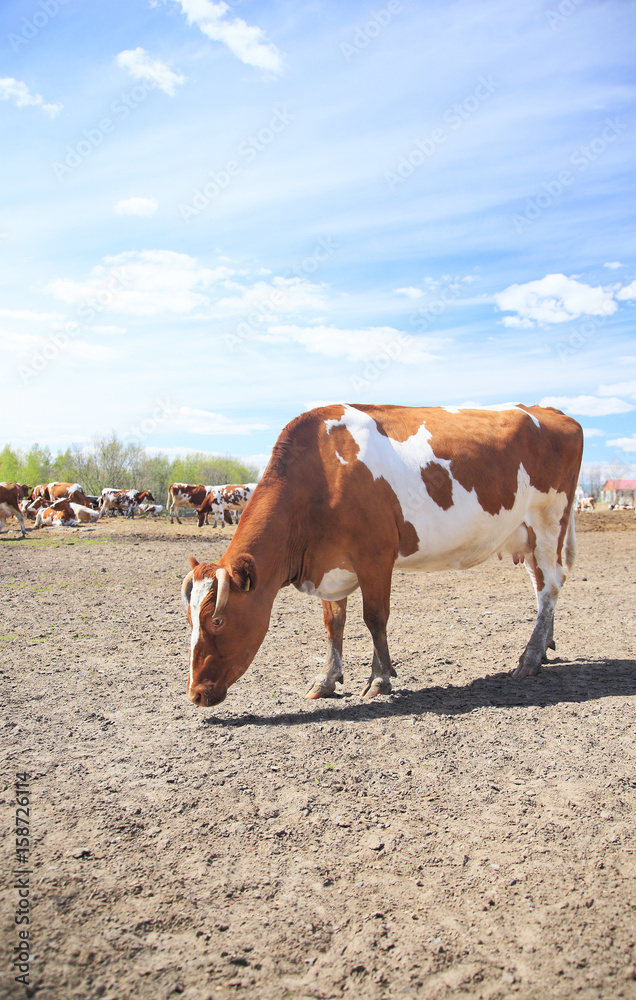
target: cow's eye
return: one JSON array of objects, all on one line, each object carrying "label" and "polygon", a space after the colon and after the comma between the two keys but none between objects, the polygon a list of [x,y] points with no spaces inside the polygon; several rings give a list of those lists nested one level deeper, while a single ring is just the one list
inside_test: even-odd
[{"label": "cow's eye", "polygon": [[217,617],[212,620],[212,625],[215,629],[219,629],[224,623],[224,618],[220,617]]}]

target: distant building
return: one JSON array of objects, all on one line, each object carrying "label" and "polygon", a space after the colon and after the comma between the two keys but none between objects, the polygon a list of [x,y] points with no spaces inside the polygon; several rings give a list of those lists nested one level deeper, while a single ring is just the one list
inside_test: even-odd
[{"label": "distant building", "polygon": [[636,497],[636,480],[632,479],[607,480],[601,488],[601,497],[603,502],[612,503],[619,503],[630,502],[633,504]]}]

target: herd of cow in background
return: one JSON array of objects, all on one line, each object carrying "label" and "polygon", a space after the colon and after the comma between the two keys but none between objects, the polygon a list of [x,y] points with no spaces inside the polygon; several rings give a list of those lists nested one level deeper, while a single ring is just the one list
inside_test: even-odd
[{"label": "herd of cow in background", "polygon": [[[9,517],[15,516],[19,521],[23,538],[26,534],[25,519],[34,520],[36,528],[48,526],[62,527],[97,521],[104,516],[124,516],[133,518],[137,515],[157,517],[165,510],[164,505],[157,503],[150,490],[104,488],[99,496],[86,494],[79,483],[52,482],[37,485],[32,489],[26,485],[0,482],[0,530]],[[256,483],[211,486],[174,483],[169,486],[167,509],[172,524],[175,519],[180,525],[179,508],[195,510],[199,527],[209,524],[209,515],[214,514],[214,526],[236,523],[256,487]],[[596,502],[593,497],[582,497],[576,503],[576,511],[594,511]],[[609,509],[632,509],[631,505],[610,504]]]},{"label": "herd of cow in background", "polygon": [[[9,517],[16,517],[20,525],[22,537],[26,536],[25,519],[34,520],[35,528],[72,526],[96,521],[105,516],[124,516],[133,518],[137,515],[158,517],[164,510],[164,505],[157,503],[150,490],[104,488],[99,496],[86,494],[79,483],[52,482],[31,487],[23,484],[0,483],[0,530]],[[176,519],[180,525],[179,508],[184,507],[196,510],[199,527],[209,523],[209,515],[214,514],[214,525],[237,521],[256,487],[256,483],[209,486],[174,483],[169,486],[168,509],[171,523]]]}]

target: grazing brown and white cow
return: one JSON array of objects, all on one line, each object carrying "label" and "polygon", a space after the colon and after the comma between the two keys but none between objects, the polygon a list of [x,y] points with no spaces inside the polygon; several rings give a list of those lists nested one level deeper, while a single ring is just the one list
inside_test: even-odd
[{"label": "grazing brown and white cow", "polygon": [[34,500],[41,496],[50,504],[59,499],[64,499],[81,504],[86,505],[86,496],[80,484],[67,482],[53,482],[46,484],[41,484],[35,487],[32,494],[32,499]]},{"label": "grazing brown and white cow", "polygon": [[37,512],[35,522],[36,529],[47,526],[59,527],[64,526],[76,526],[75,513],[70,503],[65,497],[54,502],[46,507],[41,507]]},{"label": "grazing brown and white cow", "polygon": [[120,513],[133,518],[141,503],[148,502],[154,503],[154,498],[149,490],[139,491],[134,489],[124,490],[112,488],[103,488],[101,494],[100,517],[108,511],[115,514]]},{"label": "grazing brown and white cow", "polygon": [[279,436],[268,467],[240,521],[230,545],[218,563],[199,563],[191,557],[192,570],[183,581],[182,593],[192,631],[187,695],[196,705],[211,706],[223,701],[229,688],[249,667],[267,632],[273,602],[280,587],[293,583],[299,591],[321,597],[329,644],[326,660],[306,695],[311,698],[330,696],[342,677],[342,644],[348,594],[361,587],[364,619],[373,639],[372,671],[362,695],[389,694],[393,675],[386,634],[393,567],[426,571],[472,568],[499,551],[524,559],[536,591],[538,611],[534,629],[513,676],[524,677],[538,673],[548,648],[554,648],[553,623],[556,599],[576,554],[573,504],[581,460],[583,437],[579,423],[557,410],[519,404],[487,409],[433,408],[341,404],[311,410],[292,421]]},{"label": "grazing brown and white cow", "polygon": [[208,493],[216,488],[213,486],[196,485],[179,483],[172,483],[169,488],[168,507],[171,524],[174,523],[174,517],[176,517],[178,523],[182,524],[178,515],[179,506],[194,509],[198,509],[203,503]]},{"label": "grazing brown and white cow", "polygon": [[197,512],[199,528],[205,523],[208,523],[207,518],[210,513],[214,513],[214,527],[217,528],[217,517],[223,524],[223,518],[226,511],[232,511],[243,512],[256,487],[256,482],[242,485],[237,484],[220,486],[211,488]]},{"label": "grazing brown and white cow", "polygon": [[0,529],[2,529],[7,519],[11,517],[16,517],[20,525],[22,537],[26,537],[26,533],[24,517],[21,507],[21,503],[29,494],[29,488],[27,485],[12,483],[0,482]]}]

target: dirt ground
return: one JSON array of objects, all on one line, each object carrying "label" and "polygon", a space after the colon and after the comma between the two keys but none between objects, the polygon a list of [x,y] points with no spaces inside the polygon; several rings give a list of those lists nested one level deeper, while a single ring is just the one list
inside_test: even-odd
[{"label": "dirt ground", "polygon": [[508,676],[533,629],[534,600],[526,571],[496,558],[470,573],[395,574],[389,640],[398,676],[393,695],[366,704],[359,696],[370,664],[370,639],[362,622],[359,593],[351,598],[345,645],[345,681],[340,697],[310,703],[301,697],[325,651],[320,603],[287,587],[275,602],[270,630],[254,663],[217,709],[197,710],[185,697],[189,633],[178,595],[190,553],[210,562],[223,553],[233,530],[118,519],[83,528],[30,530],[24,542],[13,529],[0,535],[2,587],[1,686],[8,713],[2,727],[1,831],[5,874],[14,868],[15,774],[31,773],[31,929],[33,948],[29,990],[14,982],[11,966],[18,892],[9,876],[2,881],[2,998],[136,1000],[245,998],[529,998],[636,998],[636,671],[634,613],[636,534],[633,513],[580,515],[579,557],[557,609],[557,653],[540,677],[517,682]]}]

